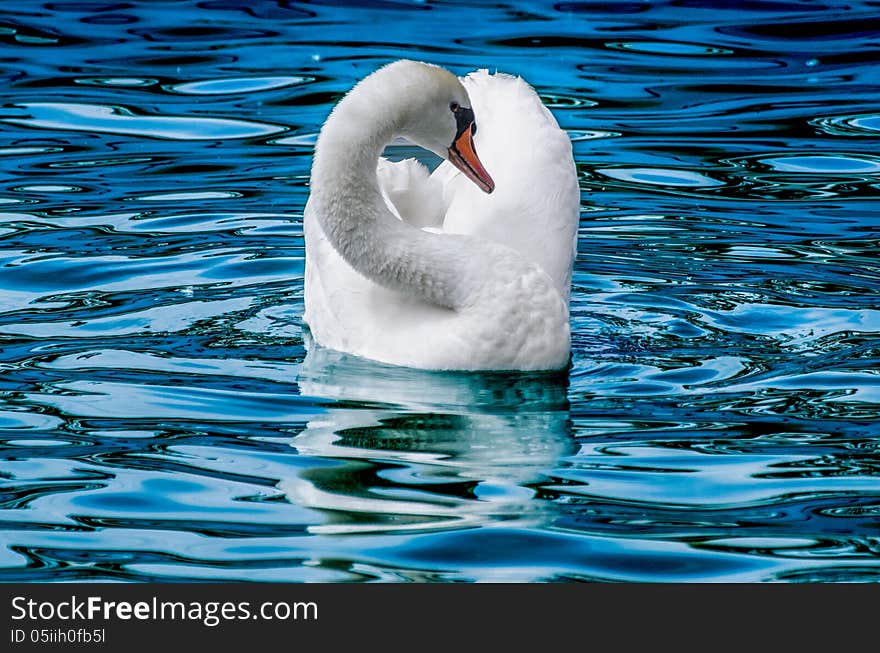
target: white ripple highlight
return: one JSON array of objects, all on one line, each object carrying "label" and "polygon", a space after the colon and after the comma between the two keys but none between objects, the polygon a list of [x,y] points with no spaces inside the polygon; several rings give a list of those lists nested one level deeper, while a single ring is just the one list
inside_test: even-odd
[{"label": "white ripple highlight", "polygon": [[285,128],[277,125],[233,119],[189,116],[148,116],[136,115],[126,107],[65,103],[28,103],[12,105],[12,109],[25,115],[0,116],[0,122],[35,128],[68,131],[80,131],[140,136],[151,138],[175,140],[224,140],[248,138],[283,132]]}]

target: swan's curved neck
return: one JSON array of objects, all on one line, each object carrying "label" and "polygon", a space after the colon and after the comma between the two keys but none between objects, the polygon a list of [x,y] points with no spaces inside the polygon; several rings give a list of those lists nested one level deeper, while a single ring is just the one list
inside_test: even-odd
[{"label": "swan's curved neck", "polygon": [[[371,87],[369,78],[347,95],[336,107],[322,129],[316,147],[311,178],[311,202],[324,232],[335,249],[358,272],[380,285],[416,296],[436,305],[458,308],[467,303],[469,294],[479,282],[470,271],[468,262],[476,253],[471,250],[478,245],[465,237],[443,236],[422,231],[395,218],[387,208],[381,194],[376,172],[377,162],[386,145],[404,129],[409,98],[389,96],[389,88],[385,87],[381,96]],[[389,112],[377,115],[376,107],[389,107]]]}]

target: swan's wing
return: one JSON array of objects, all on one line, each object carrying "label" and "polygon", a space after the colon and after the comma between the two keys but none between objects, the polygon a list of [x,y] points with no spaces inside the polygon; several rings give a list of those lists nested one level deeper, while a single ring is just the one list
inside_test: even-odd
[{"label": "swan's wing", "polygon": [[443,189],[436,179],[432,179],[429,170],[417,160],[410,158],[395,163],[382,157],[378,162],[377,171],[380,189],[387,205],[397,217],[417,227],[438,227],[442,225],[445,207],[442,203]]},{"label": "swan's wing", "polygon": [[319,223],[309,200],[304,212],[305,266],[304,289],[305,311],[303,318],[310,328],[315,339],[324,346],[343,349],[347,338],[347,316],[349,308],[357,305],[359,296],[367,291],[371,282],[355,272],[339,255],[326,237]]},{"label": "swan's wing", "polygon": [[355,271],[338,253],[327,238],[313,210],[311,200],[307,203],[304,215],[304,233],[306,249],[304,288],[305,312],[303,319],[308,325],[314,340],[322,346],[341,351],[362,351],[377,335],[376,307],[386,302],[393,302],[393,294]]},{"label": "swan's wing", "polygon": [[520,78],[480,70],[470,74],[462,80],[472,102],[478,128],[474,137],[476,151],[497,186],[491,195],[485,193],[446,161],[431,176],[443,188],[443,204],[448,206],[443,224],[444,232],[469,234],[495,241],[515,249],[547,272],[564,297],[568,297],[573,259],[575,254],[580,195],[570,140],[532,88]]}]

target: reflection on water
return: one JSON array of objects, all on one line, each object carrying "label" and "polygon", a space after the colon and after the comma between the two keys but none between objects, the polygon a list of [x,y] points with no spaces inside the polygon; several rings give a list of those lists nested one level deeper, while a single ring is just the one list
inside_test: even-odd
[{"label": "reflection on water", "polygon": [[312,532],[335,533],[421,531],[475,527],[498,521],[510,526],[539,527],[552,519],[552,505],[536,501],[533,487],[560,458],[574,451],[567,394],[568,379],[566,374],[445,374],[385,366],[313,346],[305,358],[298,379],[302,394],[332,399],[338,402],[296,436],[291,444],[302,454],[333,460],[338,464],[303,471],[298,478],[282,480],[280,487],[295,504],[328,510],[328,522],[311,528]]},{"label": "reflection on water", "polygon": [[[880,513],[880,245],[876,2],[662,2],[348,3],[213,0],[187,3],[7,2],[0,15],[0,580],[486,581],[497,580],[718,581],[878,581]],[[462,74],[479,66],[520,74],[533,84],[573,141],[582,209],[572,293],[573,360],[569,376],[448,375],[397,370],[306,348],[301,327],[303,258],[302,215],[316,134],[339,95],[377,66],[402,57],[430,60]],[[387,153],[394,158],[424,154],[396,143]]]}]

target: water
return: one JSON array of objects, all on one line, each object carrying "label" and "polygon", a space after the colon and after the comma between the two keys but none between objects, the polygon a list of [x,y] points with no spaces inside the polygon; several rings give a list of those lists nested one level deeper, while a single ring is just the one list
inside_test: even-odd
[{"label": "water", "polygon": [[[835,581],[880,580],[880,284],[878,3],[748,2],[493,4],[434,2],[310,3],[209,1],[133,3],[17,2],[0,8],[0,239],[0,419],[3,459],[0,469],[0,579],[10,581],[114,580],[403,581],[418,580]],[[303,256],[301,224],[314,137],[339,93],[381,64],[402,56],[430,60],[462,73],[480,66],[521,74],[536,86],[574,142],[583,206],[573,293],[573,366],[568,376],[443,374],[387,368],[325,352],[306,357],[301,328]]]}]

